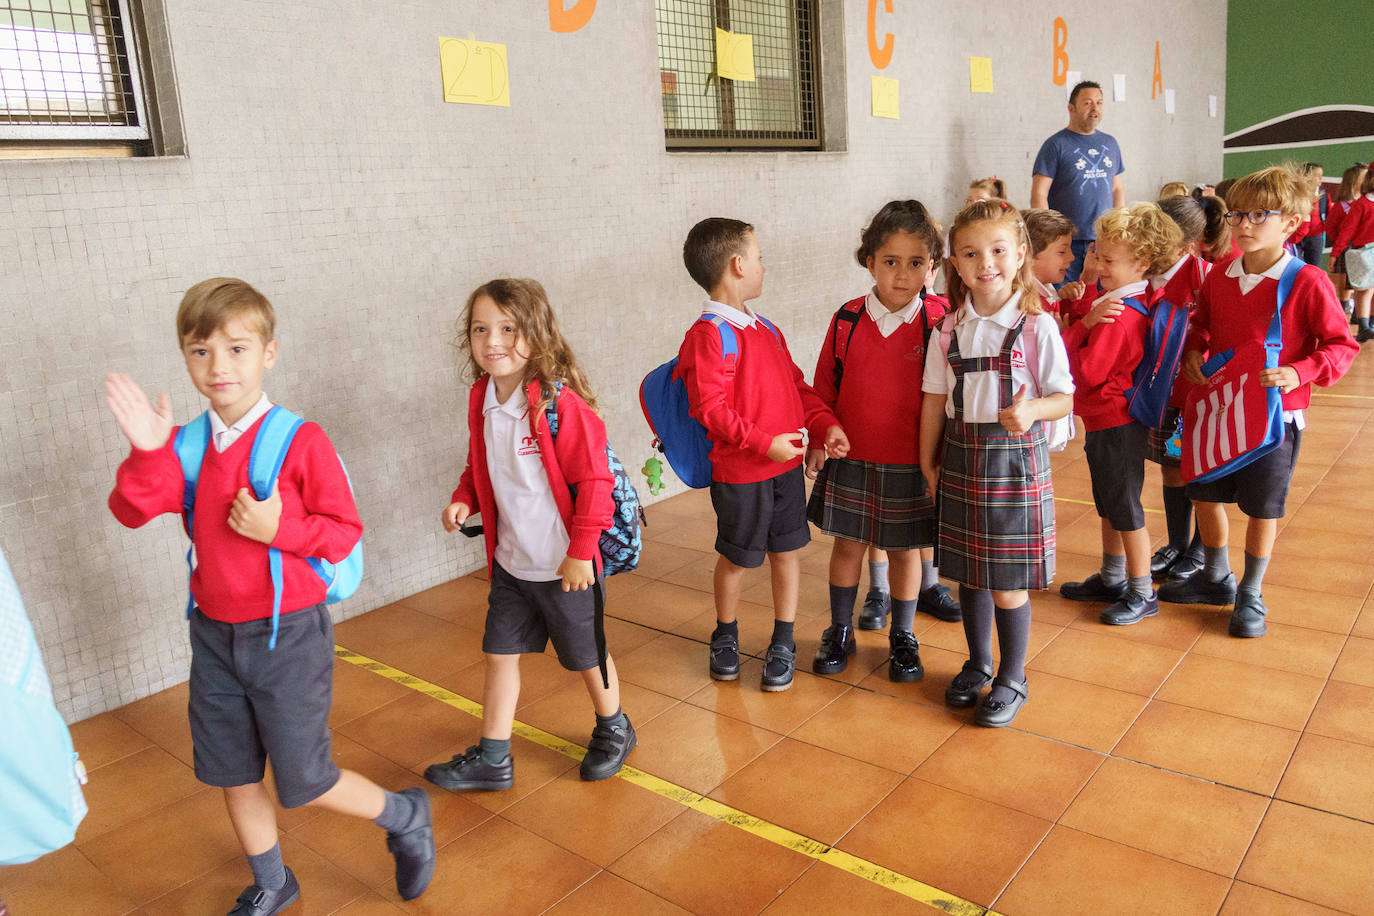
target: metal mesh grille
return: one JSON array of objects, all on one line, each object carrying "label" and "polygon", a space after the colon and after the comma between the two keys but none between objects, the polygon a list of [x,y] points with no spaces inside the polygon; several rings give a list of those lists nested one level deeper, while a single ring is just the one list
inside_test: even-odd
[{"label": "metal mesh grille", "polygon": [[119,0],[0,0],[0,125],[55,126],[65,128],[92,126],[129,128],[140,126],[137,74],[131,56],[127,24]]},{"label": "metal mesh grille", "polygon": [[[821,141],[814,30],[815,17],[814,0],[657,0],[657,24],[666,144],[671,148],[787,147],[792,148],[819,148]],[[716,28],[753,37],[754,82],[725,79],[715,76],[715,32]]]}]

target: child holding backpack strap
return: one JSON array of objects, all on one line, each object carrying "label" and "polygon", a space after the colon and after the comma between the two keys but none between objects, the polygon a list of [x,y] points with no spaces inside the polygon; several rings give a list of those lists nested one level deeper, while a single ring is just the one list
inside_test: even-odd
[{"label": "child holding backpack strap", "polygon": [[[920,201],[908,200],[884,204],[864,231],[855,258],[873,274],[873,292],[848,302],[836,312],[820,351],[812,384],[818,396],[832,409],[850,438],[848,455],[828,460],[819,448],[807,453],[807,474],[816,480],[808,503],[807,519],[833,537],[829,577],[831,621],[823,633],[812,667],[818,675],[843,672],[856,648],[853,615],[866,544],[885,550],[892,581],[892,622],[888,676],[899,683],[919,680],[924,674],[912,622],[918,609],[944,619],[959,620],[962,613],[939,581],[932,561],[936,530],[933,496],[919,470],[917,443],[922,398],[911,374],[914,365],[923,365],[929,333],[946,312],[943,298],[924,295],[925,278],[944,253],[939,231]],[[823,441],[824,429],[811,430],[812,442]]]},{"label": "child holding backpack strap", "polygon": [[1150,326],[1146,275],[1165,271],[1174,261],[1182,236],[1177,226],[1153,203],[1139,203],[1108,211],[1099,218],[1095,248],[1100,286],[1105,290],[1082,319],[1065,330],[1064,337],[1075,384],[1074,413],[1082,419],[1086,431],[1084,447],[1091,478],[1094,504],[1101,521],[1103,551],[1101,570],[1081,582],[1064,583],[1059,590],[1063,597],[1079,601],[1102,601],[1109,604],[1099,618],[1108,625],[1130,625],[1159,612],[1150,572],[1150,541],[1141,504],[1148,430],[1130,414],[1130,393],[1145,352]]},{"label": "child holding backpack strap", "polygon": [[[601,780],[617,774],[638,739],[621,706],[616,668],[605,648],[597,606],[601,569],[600,534],[612,526],[614,477],[609,466],[604,422],[597,416],[591,389],[559,327],[542,284],[530,279],[497,279],[481,285],[469,296],[461,319],[458,346],[467,352],[474,382],[468,404],[469,450],[467,464],[441,520],[446,531],[458,531],[469,516],[481,512],[490,580],[490,595],[482,646],[486,665],[482,735],[477,745],[425,770],[425,779],[453,791],[508,789],[514,782],[511,736],[520,686],[519,655],[543,652],[551,640],[563,667],[581,673],[597,718],[579,773],[584,780]],[[556,431],[549,423],[550,407],[558,421]]]},{"label": "child holding backpack strap", "polygon": [[[1267,168],[1239,179],[1227,193],[1231,209],[1226,215],[1243,256],[1210,272],[1200,288],[1180,373],[1185,380],[1202,386],[1207,380],[1201,371],[1205,353],[1216,355],[1266,341],[1278,310],[1277,365],[1259,372],[1259,386],[1280,389],[1283,431],[1282,442],[1261,457],[1209,482],[1189,482],[1187,488],[1204,544],[1204,569],[1189,579],[1165,584],[1160,591],[1161,601],[1234,605],[1228,629],[1234,637],[1251,638],[1265,635],[1267,610],[1260,587],[1274,544],[1298,452],[1313,384],[1330,386],[1345,373],[1358,350],[1331,285],[1321,270],[1310,264],[1289,272],[1293,256],[1284,250],[1284,242],[1309,211],[1310,199],[1303,177],[1290,165]],[[1229,533],[1224,503],[1235,502],[1248,518],[1243,577],[1238,585],[1231,571],[1227,549]],[[1281,280],[1288,270],[1292,287],[1280,302]]]},{"label": "child holding backpack strap", "polygon": [[[197,779],[223,789],[231,821],[255,878],[240,896],[230,916],[269,916],[288,908],[300,896],[300,884],[281,858],[274,802],[262,782],[267,759],[271,760],[278,799],[287,809],[307,804],[372,820],[388,832],[387,845],[396,862],[396,888],[404,899],[419,897],[430,883],[435,863],[430,801],[421,787],[390,793],[356,772],[338,769],[331,757],[329,728],[334,652],[331,617],[326,608],[327,584],[310,560],[345,561],[363,531],[344,467],[325,433],[313,422],[300,425],[270,495],[260,500],[246,487],[257,440],[273,406],[262,391],[262,377],[277,359],[274,310],[266,298],[242,280],[215,277],[188,289],[177,313],[177,334],[192,383],[209,400],[209,437],[191,494],[177,451],[170,399],[162,393],[155,408],[129,376],[111,373],[106,382],[106,402],[133,450],[119,468],[108,506],[122,525],[140,527],[161,513],[183,513],[198,559],[189,583],[195,606],[189,625],[192,656],[188,703]],[[267,574],[279,550],[280,588]],[[273,610],[280,605],[279,636]]]},{"label": "child holding backpack strap", "polygon": [[[991,727],[1010,725],[1029,695],[1025,669],[1031,618],[1028,590],[1046,588],[1054,573],[1055,549],[1053,494],[1045,423],[1068,415],[1074,390],[1063,345],[1055,320],[1041,310],[1029,264],[1029,243],[1019,213],[1004,201],[992,200],[972,203],[959,214],[950,233],[950,302],[952,307],[926,351],[918,458],[929,487],[936,492],[939,514],[936,556],[945,576],[960,583],[960,602],[970,657],[946,691],[946,704],[957,707],[977,706],[974,722]],[[995,622],[1001,659],[994,679],[991,642]],[[993,687],[980,701],[983,687]]]}]

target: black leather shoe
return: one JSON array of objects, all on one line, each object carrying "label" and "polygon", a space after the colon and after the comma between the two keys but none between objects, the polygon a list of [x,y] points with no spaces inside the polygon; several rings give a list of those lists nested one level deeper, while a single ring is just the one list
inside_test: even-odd
[{"label": "black leather shoe", "polygon": [[1158,593],[1153,592],[1147,597],[1143,598],[1136,595],[1128,594],[1102,611],[1100,619],[1103,624],[1121,626],[1137,623],[1146,618],[1157,615],[1159,607]]},{"label": "black leather shoe", "polygon": [[1267,631],[1265,619],[1268,611],[1260,595],[1252,591],[1248,590],[1237,595],[1236,602],[1229,623],[1229,632],[1231,636],[1239,638],[1257,638],[1265,635]]},{"label": "black leather shoe", "polygon": [[1201,571],[1204,566],[1204,558],[1195,554],[1185,553],[1176,560],[1168,569],[1166,582],[1173,582],[1187,580]]},{"label": "black leather shoe", "polygon": [[493,764],[486,761],[481,755],[479,746],[472,746],[463,754],[453,756],[449,762],[429,765],[424,774],[425,779],[445,789],[452,791],[489,791],[509,789],[513,786],[513,758],[509,753],[503,762]]},{"label": "black leather shoe", "polygon": [[761,680],[761,689],[765,692],[781,692],[787,690],[793,683],[795,664],[795,646],[789,647],[774,643],[769,646],[765,653],[763,674]]},{"label": "black leather shoe", "polygon": [[973,706],[978,702],[982,689],[993,681],[993,670],[991,666],[981,667],[969,660],[965,662],[960,673],[954,677],[945,693],[945,702],[949,707],[964,708]]},{"label": "black leather shoe", "polygon": [[[983,697],[974,714],[974,724],[985,727],[1003,727],[1012,723],[1020,709],[1028,699],[1028,684],[1024,681],[1019,683],[998,676],[992,681],[993,690]],[[998,687],[1007,688],[1001,692],[1004,696],[1010,690],[1011,698],[992,699]]]},{"label": "black leather shoe", "polygon": [[820,644],[813,661],[813,671],[818,674],[829,675],[842,672],[847,668],[848,657],[858,651],[853,627],[833,624],[823,632]]},{"label": "black leather shoe", "polygon": [[1151,556],[1150,571],[1153,578],[1158,579],[1165,578],[1168,574],[1169,569],[1179,558],[1183,552],[1178,548],[1166,543]]},{"label": "black leather shoe", "polygon": [[627,716],[621,713],[621,724],[606,725],[598,723],[592,732],[587,751],[580,765],[580,778],[585,781],[596,781],[612,777],[621,770],[628,755],[637,745],[637,735]]},{"label": "black leather shoe", "polygon": [[858,620],[858,628],[864,630],[880,630],[886,628],[891,606],[891,597],[889,592],[870,588],[866,596],[864,604]]},{"label": "black leather shoe", "polygon": [[229,912],[228,916],[273,916],[285,910],[300,898],[300,886],[292,870],[286,866],[286,881],[282,888],[271,890],[262,888],[255,884],[248,887],[238,896],[235,907]]},{"label": "black leather shoe", "polygon": [[953,597],[949,588],[942,584],[937,584],[929,588],[921,591],[918,596],[917,611],[927,614],[943,621],[952,622],[962,621],[962,610],[957,600]]},{"label": "black leather shoe", "polygon": [[925,673],[919,654],[919,643],[911,631],[894,629],[890,636],[890,651],[888,671],[889,680],[900,683],[920,681]]},{"label": "black leather shoe", "polygon": [[1218,582],[1208,579],[1205,572],[1200,572],[1186,579],[1180,580],[1172,580],[1161,585],[1158,591],[1158,600],[1170,603],[1185,604],[1200,604],[1229,605],[1235,603],[1237,586],[1234,574],[1228,572],[1227,576]]},{"label": "black leather shoe", "polygon": [[713,636],[710,642],[710,651],[709,672],[712,679],[720,681],[733,681],[739,677],[739,644],[737,635],[727,634],[719,634]]},{"label": "black leather shoe", "polygon": [[422,788],[413,787],[398,793],[411,798],[417,806],[418,824],[408,831],[387,835],[387,847],[396,862],[395,878],[398,894],[405,900],[415,899],[422,895],[427,888],[433,876],[436,860],[436,850],[432,826],[432,813],[430,801],[427,794]]},{"label": "black leather shoe", "polygon": [[1115,602],[1125,595],[1127,587],[1126,582],[1113,586],[1107,585],[1098,573],[1094,573],[1082,582],[1065,582],[1060,588],[1060,595],[1069,600],[1089,602]]}]

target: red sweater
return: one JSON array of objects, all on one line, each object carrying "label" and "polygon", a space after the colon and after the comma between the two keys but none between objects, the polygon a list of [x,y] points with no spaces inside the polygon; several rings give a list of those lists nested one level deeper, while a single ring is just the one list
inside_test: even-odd
[{"label": "red sweater", "polygon": [[1064,330],[1063,337],[1075,386],[1074,413],[1081,418],[1087,432],[1115,427],[1131,422],[1125,392],[1132,384],[1133,374],[1143,356],[1149,319],[1128,304],[1112,323],[1102,322],[1087,330],[1080,320]]},{"label": "red sweater", "polygon": [[720,332],[712,322],[697,320],[689,328],[679,352],[679,363],[675,375],[685,382],[692,416],[705,427],[713,446],[710,452],[713,480],[725,483],[749,483],[769,480],[802,464],[800,457],[781,464],[766,457],[775,435],[807,428],[824,430],[839,421],[808,384],[792,359],[784,338],[756,320],[750,328],[733,328],[738,344],[734,381],[726,375]]},{"label": "red sweater", "polygon": [[1332,249],[1332,259],[1337,258],[1349,248],[1359,248],[1374,242],[1374,201],[1367,196],[1363,196],[1354,202],[1349,211],[1341,218],[1339,232]]},{"label": "red sweater", "polygon": [[1327,235],[1329,240],[1334,244],[1334,240],[1338,236],[1341,224],[1345,216],[1353,205],[1355,201],[1341,201],[1331,200],[1325,225]]},{"label": "red sweater", "polygon": [[[1284,410],[1304,409],[1310,404],[1311,384],[1330,386],[1345,373],[1359,349],[1350,332],[1347,321],[1326,275],[1318,267],[1307,265],[1300,269],[1282,312],[1280,364],[1294,367],[1301,385],[1281,397]],[[1266,277],[1248,295],[1241,296],[1238,280],[1227,276],[1222,268],[1211,270],[1202,286],[1185,349],[1216,354],[1250,341],[1263,341],[1273,318],[1277,294],[1277,281]]]},{"label": "red sweater", "polygon": [[[580,396],[565,386],[558,395],[557,413],[560,429],[555,443],[542,408],[531,424],[539,443],[541,458],[561,518],[569,536],[568,557],[591,561],[600,569],[599,536],[613,524],[614,504],[612,496],[614,481],[607,461],[605,424]],[[473,514],[482,512],[488,570],[492,568],[497,536],[497,508],[487,461],[483,407],[489,379],[483,376],[470,390],[468,419],[469,445],[468,461],[450,501],[465,503]],[[528,385],[526,393],[530,405],[539,402],[540,386],[536,380]],[[575,502],[570,487],[578,488]]]},{"label": "red sweater", "polygon": [[[1210,263],[1198,256],[1191,256],[1188,262],[1184,264],[1164,286],[1152,295],[1151,303],[1155,302],[1157,298],[1166,300],[1176,305],[1188,304],[1190,311],[1190,318],[1203,282],[1211,268]],[[1194,386],[1179,374],[1173,384],[1169,405],[1180,408],[1185,406],[1188,394]]]},{"label": "red sweater", "polygon": [[[326,585],[307,563],[306,557],[321,557],[335,563],[346,558],[363,533],[343,464],[320,426],[307,422],[299,429],[278,476],[282,508],[277,535],[270,546],[281,549],[283,564],[282,614],[314,606],[325,600]],[[242,536],[228,527],[229,510],[240,488],[250,488],[247,462],[261,419],[222,453],[208,446],[197,483],[193,537],[197,561],[189,586],[197,605],[208,618],[236,624],[271,617],[273,601],[268,545]],[[130,528],[140,527],[159,514],[182,512],[184,479],[174,447],[175,429],[164,447],[149,451],[134,449],[120,466],[108,504],[118,521]]]},{"label": "red sweater", "polygon": [[[834,411],[849,438],[851,459],[875,463],[915,465],[919,463],[918,434],[922,400],[921,383],[925,354],[926,327],[934,327],[946,312],[946,301],[940,296],[927,296],[919,315],[884,339],[864,305],[866,296],[853,300],[862,310],[845,349],[843,378],[838,392],[834,383],[834,335],[837,324],[832,319],[819,355],[813,380],[814,392]],[[812,447],[820,447],[826,427],[810,427]],[[841,321],[840,334],[849,334],[849,324]]]}]

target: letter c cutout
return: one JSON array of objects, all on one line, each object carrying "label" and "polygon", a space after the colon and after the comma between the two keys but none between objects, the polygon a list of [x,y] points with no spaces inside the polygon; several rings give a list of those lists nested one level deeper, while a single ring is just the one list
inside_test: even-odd
[{"label": "letter c cutout", "polygon": [[[880,70],[886,68],[891,61],[894,49],[895,39],[891,33],[885,33],[884,40],[881,46],[877,43],[876,26],[876,13],[878,0],[868,0],[867,33],[869,55],[874,67]],[[893,13],[893,0],[883,0],[885,12],[889,14]]]}]

